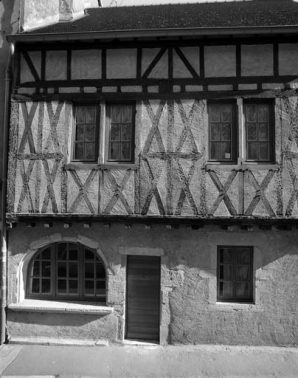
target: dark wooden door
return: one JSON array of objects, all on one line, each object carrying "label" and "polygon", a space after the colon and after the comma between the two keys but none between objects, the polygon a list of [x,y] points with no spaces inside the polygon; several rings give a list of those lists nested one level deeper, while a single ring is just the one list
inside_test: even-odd
[{"label": "dark wooden door", "polygon": [[126,338],[144,340],[159,341],[160,309],[160,257],[152,256],[127,256],[127,290],[126,313]]}]

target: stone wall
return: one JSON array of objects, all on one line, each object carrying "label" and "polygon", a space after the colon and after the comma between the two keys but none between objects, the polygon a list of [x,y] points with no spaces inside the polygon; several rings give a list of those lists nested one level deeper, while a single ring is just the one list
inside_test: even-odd
[{"label": "stone wall", "polygon": [[[19,302],[26,288],[26,272],[22,263],[30,251],[34,251],[39,245],[64,240],[71,240],[91,244],[99,249],[106,261],[109,274],[107,305],[114,307],[114,313],[103,316],[66,314],[58,315],[47,313],[19,313],[8,309],[8,334],[12,337],[29,337],[33,336],[108,340],[113,343],[123,341],[125,318],[125,304],[126,254],[149,255],[153,253],[161,255],[161,309],[160,330],[161,344],[201,344],[290,345],[297,345],[298,339],[297,303],[298,235],[296,231],[282,231],[274,228],[270,231],[259,230],[256,226],[252,231],[243,231],[237,225],[226,231],[222,230],[217,226],[206,226],[198,230],[181,225],[179,229],[170,229],[161,224],[154,224],[149,228],[135,222],[131,228],[125,228],[123,223],[113,223],[110,228],[106,228],[103,223],[92,223],[91,228],[85,229],[82,223],[73,223],[73,227],[64,230],[62,223],[56,222],[51,229],[45,229],[41,221],[33,229],[20,224],[10,232],[9,253],[9,283],[8,304]],[[229,304],[217,303],[216,293],[217,245],[253,246],[254,250],[254,304]]]}]

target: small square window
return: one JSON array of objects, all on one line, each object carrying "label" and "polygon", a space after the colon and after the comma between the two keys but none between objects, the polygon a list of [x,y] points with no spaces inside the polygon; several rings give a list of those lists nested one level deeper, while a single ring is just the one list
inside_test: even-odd
[{"label": "small square window", "polygon": [[246,302],[253,303],[253,247],[243,246],[219,246],[218,251],[217,278],[217,300],[225,302]]},{"label": "small square window", "polygon": [[268,102],[246,102],[244,105],[245,127],[246,145],[246,161],[267,162],[272,162],[274,159],[274,123],[273,118],[272,103]]},{"label": "small square window", "polygon": [[209,161],[228,162],[236,162],[237,155],[236,130],[236,102],[212,102],[208,104],[209,132]]}]

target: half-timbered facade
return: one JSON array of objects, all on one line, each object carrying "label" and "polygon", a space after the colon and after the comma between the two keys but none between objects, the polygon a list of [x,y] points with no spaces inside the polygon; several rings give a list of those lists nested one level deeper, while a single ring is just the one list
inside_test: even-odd
[{"label": "half-timbered facade", "polygon": [[297,325],[298,262],[297,241],[297,108],[298,42],[296,32],[298,4],[288,0],[281,5],[276,1],[255,0],[242,2],[89,9],[82,18],[9,37],[15,48],[11,102],[7,198],[8,251],[9,276],[7,330],[12,339],[39,337],[86,339],[115,343],[127,340],[148,340],[163,344],[212,343],[266,345],[296,345],[298,338]]}]

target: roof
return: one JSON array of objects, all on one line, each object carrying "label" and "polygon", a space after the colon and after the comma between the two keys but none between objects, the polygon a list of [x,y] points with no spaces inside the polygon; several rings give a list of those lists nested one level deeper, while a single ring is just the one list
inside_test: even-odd
[{"label": "roof", "polygon": [[90,33],[133,32],[137,34],[143,31],[156,31],[163,32],[172,30],[204,30],[228,28],[240,28],[289,27],[298,26],[298,2],[291,0],[251,0],[241,1],[232,1],[213,3],[172,4],[144,6],[115,7],[87,9],[84,17],[70,22],[62,22],[32,31],[23,32],[22,35],[48,35],[86,33]]}]

